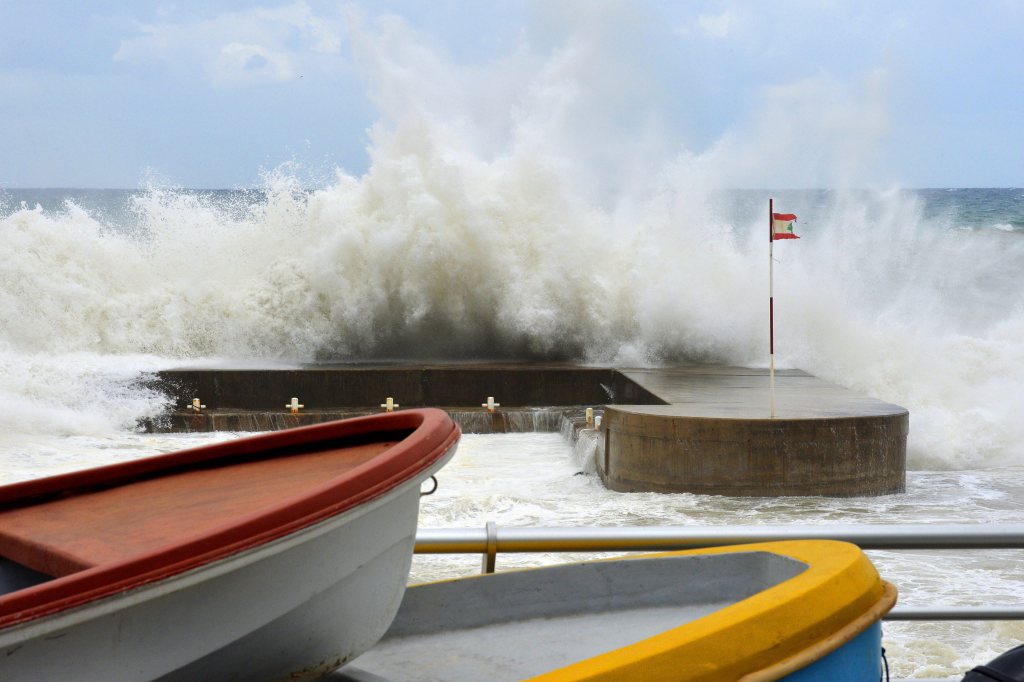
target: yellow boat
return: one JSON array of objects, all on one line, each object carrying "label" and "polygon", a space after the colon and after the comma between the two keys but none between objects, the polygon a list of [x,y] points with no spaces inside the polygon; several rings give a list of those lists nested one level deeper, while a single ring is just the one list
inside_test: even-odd
[{"label": "yellow boat", "polygon": [[508,572],[421,585],[408,589],[393,625],[374,648],[327,678],[336,682],[528,680],[547,682],[618,680],[686,680],[713,682],[785,680],[789,682],[879,680],[881,668],[880,619],[896,602],[896,588],[881,579],[868,558],[853,544],[831,541],[787,541],[667,553]]}]

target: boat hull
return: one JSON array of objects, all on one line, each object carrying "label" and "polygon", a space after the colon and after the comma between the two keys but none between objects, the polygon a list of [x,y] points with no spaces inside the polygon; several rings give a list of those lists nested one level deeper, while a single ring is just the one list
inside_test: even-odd
[{"label": "boat hull", "polygon": [[636,679],[734,682],[878,679],[881,658],[878,622],[895,601],[895,589],[881,580],[865,555],[851,544],[823,541],[797,541],[709,549],[517,571],[410,587],[390,630],[374,648],[330,677],[337,682],[415,682],[472,680],[558,682]]},{"label": "boat hull", "polygon": [[373,645],[387,629],[400,604],[408,576],[416,530],[421,482],[444,464],[454,453],[454,440],[426,466],[384,492],[349,509],[276,538],[162,579],[143,582],[117,593],[21,622],[0,630],[0,680],[62,680],[133,681],[142,680],[279,680],[313,679],[355,657]]},{"label": "boat hull", "polygon": [[400,603],[410,564],[416,524],[419,490],[418,484],[376,503],[373,508],[356,510],[243,555],[68,612],[35,621],[1,635],[0,674],[4,680],[253,680],[313,678],[347,661],[376,642],[386,630]]},{"label": "boat hull", "polygon": [[825,679],[831,682],[863,682],[867,680],[873,681],[882,679],[881,661],[880,657],[882,632],[880,622],[874,622],[858,635],[835,650],[803,668],[781,678],[782,682],[820,682]]}]

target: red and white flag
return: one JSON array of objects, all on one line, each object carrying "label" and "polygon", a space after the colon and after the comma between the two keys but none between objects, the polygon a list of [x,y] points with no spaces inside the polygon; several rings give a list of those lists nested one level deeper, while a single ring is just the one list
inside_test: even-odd
[{"label": "red and white flag", "polygon": [[784,239],[795,239],[800,238],[793,232],[793,224],[798,217],[794,214],[790,214],[772,213],[773,240]]}]

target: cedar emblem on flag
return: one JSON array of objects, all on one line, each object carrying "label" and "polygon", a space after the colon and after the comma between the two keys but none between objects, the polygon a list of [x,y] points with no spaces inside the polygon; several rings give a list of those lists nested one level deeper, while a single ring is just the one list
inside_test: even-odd
[{"label": "cedar emblem on flag", "polygon": [[799,238],[793,231],[793,224],[797,218],[795,214],[788,214],[772,213],[773,239],[795,239]]}]

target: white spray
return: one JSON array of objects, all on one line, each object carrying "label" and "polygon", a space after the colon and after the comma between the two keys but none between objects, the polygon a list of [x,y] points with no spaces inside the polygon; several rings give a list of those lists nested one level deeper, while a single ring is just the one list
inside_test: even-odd
[{"label": "white spray", "polygon": [[[56,214],[29,207],[2,212],[0,238],[8,255],[0,263],[0,390],[9,408],[0,423],[8,433],[86,432],[123,427],[163,407],[162,399],[134,383],[139,372],[204,358],[265,363],[388,358],[534,358],[641,366],[686,360],[763,365],[767,359],[765,208],[757,206],[739,216],[722,209],[720,189],[763,182],[787,152],[822,170],[822,184],[837,186],[859,179],[885,128],[883,74],[848,86],[820,78],[764,92],[766,108],[706,150],[691,152],[664,143],[656,125],[603,100],[612,88],[594,78],[609,60],[597,38],[575,35],[546,54],[525,46],[493,64],[470,68],[452,63],[393,17],[364,28],[353,18],[352,44],[382,118],[371,131],[370,169],[359,178],[342,172],[310,193],[287,168],[270,175],[260,201],[238,195],[231,206],[190,193],[153,189],[136,197],[134,230],[116,231],[72,203]],[[777,206],[800,215],[802,240],[780,249],[776,278],[777,360],[911,409],[911,465],[960,467],[1019,462],[1024,450],[1024,301],[1015,274],[1024,271],[1024,242],[1017,233],[964,233],[925,218],[912,195],[891,191],[833,193],[819,205],[794,205],[778,194]],[[778,113],[813,98],[815,115],[783,125]]]}]

